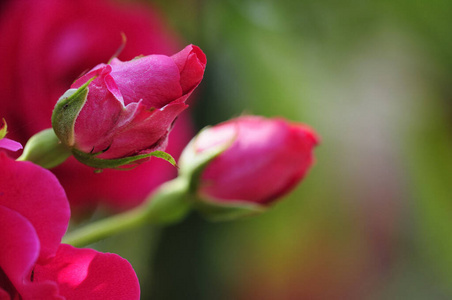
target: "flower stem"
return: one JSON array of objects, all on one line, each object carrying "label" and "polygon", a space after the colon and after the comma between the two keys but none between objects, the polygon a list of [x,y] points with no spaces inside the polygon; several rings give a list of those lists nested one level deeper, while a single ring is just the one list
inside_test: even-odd
[{"label": "flower stem", "polygon": [[78,247],[82,247],[93,243],[108,237],[125,231],[130,229],[139,227],[146,224],[168,224],[175,223],[182,220],[190,210],[191,206],[188,194],[188,184],[185,178],[179,177],[164,184],[142,204],[135,208],[92,223],[68,233],[63,237],[62,243],[66,243]]}]

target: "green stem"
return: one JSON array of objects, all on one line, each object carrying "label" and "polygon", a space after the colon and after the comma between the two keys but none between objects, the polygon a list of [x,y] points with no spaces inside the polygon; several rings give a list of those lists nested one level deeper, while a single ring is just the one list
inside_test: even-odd
[{"label": "green stem", "polygon": [[191,204],[188,198],[188,183],[184,178],[179,177],[164,184],[141,205],[133,209],[92,223],[68,233],[63,238],[62,243],[70,244],[77,247],[80,247],[88,245],[115,234],[123,232],[130,229],[139,227],[145,224],[168,224],[177,222],[182,220],[191,208]]}]

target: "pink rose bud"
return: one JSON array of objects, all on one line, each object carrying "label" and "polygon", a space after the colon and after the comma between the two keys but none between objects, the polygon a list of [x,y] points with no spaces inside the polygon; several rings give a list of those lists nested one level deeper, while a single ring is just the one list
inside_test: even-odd
[{"label": "pink rose bud", "polygon": [[115,58],[108,64],[100,64],[76,81],[57,103],[52,116],[52,122],[55,132],[62,143],[69,147],[76,158],[85,164],[98,168],[117,167],[139,161],[152,155],[169,159],[161,152],[166,148],[168,135],[178,115],[188,106],[185,102],[202,79],[206,63],[206,57],[198,47],[190,45],[171,57],[163,55],[151,55],[137,58],[127,62],[122,62]]},{"label": "pink rose bud", "polygon": [[318,142],[318,138],[314,131],[302,124],[290,123],[281,118],[268,119],[256,116],[243,116],[204,130],[194,138],[184,151],[180,161],[181,175],[192,177],[192,188],[200,201],[198,207],[211,218],[228,218],[240,215],[261,210],[293,189],[300,181],[313,163],[313,148]]}]

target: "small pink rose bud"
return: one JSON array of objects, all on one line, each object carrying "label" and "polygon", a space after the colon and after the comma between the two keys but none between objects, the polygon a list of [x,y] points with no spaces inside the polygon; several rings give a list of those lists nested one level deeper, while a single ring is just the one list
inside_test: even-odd
[{"label": "small pink rose bud", "polygon": [[[256,116],[243,116],[203,130],[184,151],[180,162],[181,174],[188,168],[187,174],[199,174],[192,184],[201,203],[210,205],[207,210],[203,207],[208,216],[220,212],[219,206],[240,208],[246,206],[254,209],[262,209],[289,192],[299,183],[313,163],[313,148],[318,142],[318,138],[314,131],[302,124],[290,123],[281,118],[268,119]],[[190,161],[200,161],[196,165],[207,164],[204,169],[194,166]],[[228,213],[225,217],[234,216],[237,211]],[[203,156],[211,158],[202,159]]]},{"label": "small pink rose bud", "polygon": [[53,127],[60,140],[71,149],[75,157],[84,163],[97,168],[120,166],[142,158],[151,153],[166,149],[168,135],[177,116],[187,107],[186,100],[202,79],[206,63],[205,55],[198,47],[190,45],[171,57],[163,55],[151,55],[137,58],[127,62],[122,62],[115,58],[108,64],[100,64],[76,81],[60,99],[55,108],[52,118]]}]

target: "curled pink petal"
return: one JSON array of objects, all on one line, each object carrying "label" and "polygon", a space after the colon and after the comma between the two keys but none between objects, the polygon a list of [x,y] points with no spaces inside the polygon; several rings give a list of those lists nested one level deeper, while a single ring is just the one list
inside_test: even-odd
[{"label": "curled pink petal", "polygon": [[184,94],[189,92],[193,90],[200,82],[195,79],[203,76],[203,75],[206,64],[206,56],[199,47],[192,45],[187,45],[183,50],[176,54],[171,57],[174,61],[178,67],[181,75],[180,83]]},{"label": "curled pink petal", "polygon": [[0,148],[1,148],[12,151],[17,151],[23,148],[21,144],[17,142],[7,138],[2,138],[4,139],[0,139]]}]

